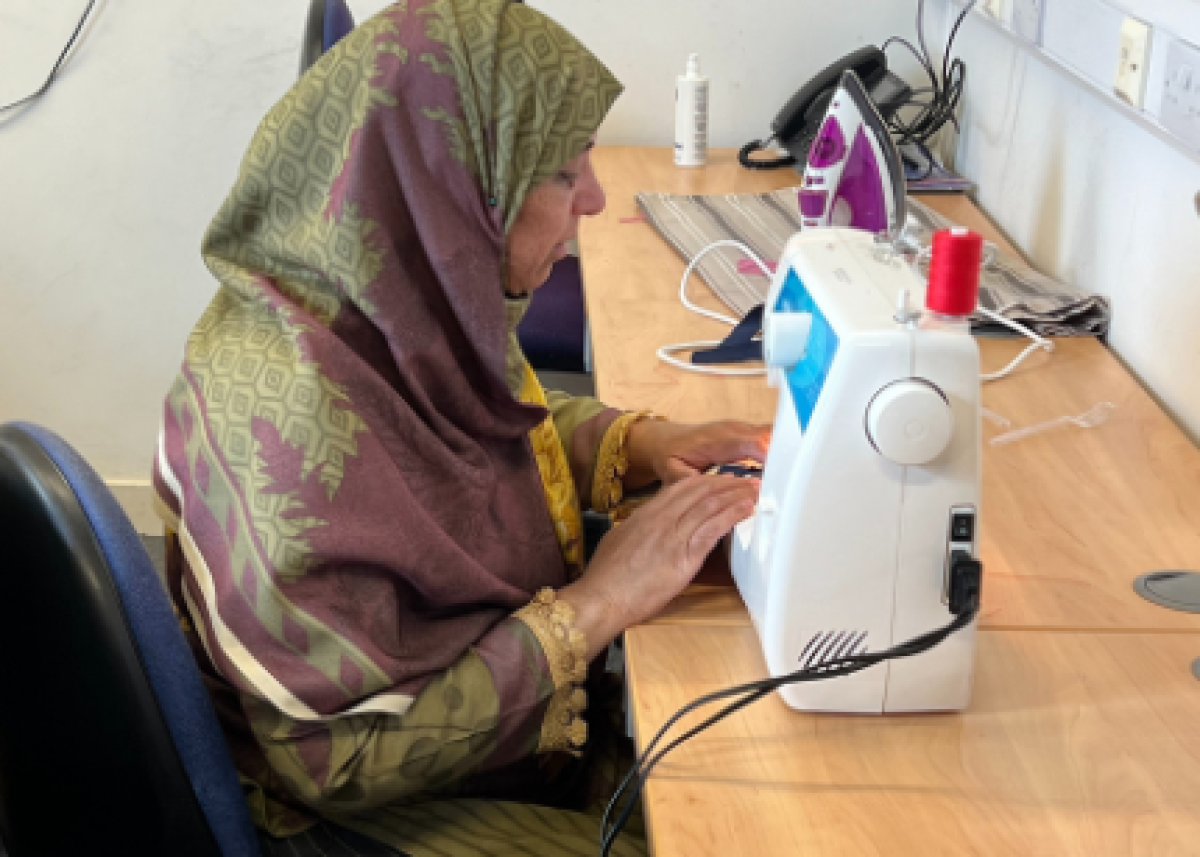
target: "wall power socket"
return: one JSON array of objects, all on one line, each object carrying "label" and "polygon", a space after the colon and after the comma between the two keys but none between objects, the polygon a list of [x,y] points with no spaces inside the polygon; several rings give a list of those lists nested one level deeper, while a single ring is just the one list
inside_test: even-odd
[{"label": "wall power socket", "polygon": [[1130,17],[1125,19],[1120,29],[1117,64],[1114,82],[1114,94],[1132,106],[1140,108],[1144,105],[1147,74],[1149,64],[1152,28],[1146,23],[1134,18]]},{"label": "wall power socket", "polygon": [[1012,0],[983,0],[979,10],[1006,26],[1010,26],[1012,19]]},{"label": "wall power socket", "polygon": [[1176,38],[1168,41],[1163,81],[1162,100],[1159,110],[1159,120],[1166,129],[1181,139],[1194,151],[1200,151],[1200,49],[1180,39]]}]

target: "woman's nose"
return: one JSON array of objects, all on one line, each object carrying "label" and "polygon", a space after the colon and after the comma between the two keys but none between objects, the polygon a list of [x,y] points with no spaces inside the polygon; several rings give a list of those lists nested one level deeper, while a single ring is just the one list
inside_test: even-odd
[{"label": "woman's nose", "polygon": [[576,214],[587,216],[597,215],[605,209],[606,203],[606,196],[603,188],[593,172],[589,170],[581,176],[576,188],[576,193],[574,209]]}]

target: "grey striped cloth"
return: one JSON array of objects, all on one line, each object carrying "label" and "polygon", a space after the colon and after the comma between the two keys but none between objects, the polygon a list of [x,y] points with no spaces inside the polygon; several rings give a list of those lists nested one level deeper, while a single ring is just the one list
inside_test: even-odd
[{"label": "grey striped cloth", "polygon": [[[686,195],[645,192],[637,194],[638,207],[657,231],[689,263],[703,247],[722,239],[735,239],[746,244],[767,263],[778,262],[787,239],[801,228],[795,187],[764,194]],[[1045,335],[1105,335],[1111,320],[1111,308],[1107,299],[1042,275],[1017,258],[989,244],[988,261],[981,273],[979,305],[1018,321]],[[720,248],[706,255],[697,266],[698,274],[739,317],[764,301],[770,282],[735,248]],[[933,231],[958,225],[909,196],[907,222],[901,240],[909,249],[918,254],[929,247]],[[1008,329],[976,314],[971,323],[976,333],[1009,333]]]}]

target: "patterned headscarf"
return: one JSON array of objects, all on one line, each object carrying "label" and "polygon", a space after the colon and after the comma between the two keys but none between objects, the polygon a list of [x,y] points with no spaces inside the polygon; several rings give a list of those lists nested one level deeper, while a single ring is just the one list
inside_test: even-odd
[{"label": "patterned headscarf", "polygon": [[264,119],[244,159],[236,184],[205,236],[202,255],[221,287],[188,341],[183,368],[168,397],[156,477],[161,497],[176,517],[189,569],[182,595],[213,663],[232,684],[302,721],[361,711],[403,713],[426,681],[543,586],[564,585],[566,572],[526,435],[546,411],[516,401],[505,381],[506,316],[501,282],[506,235],[528,191],[582,151],[621,89],[609,72],[566,31],[531,8],[506,0],[402,0],[361,26],[323,57]]}]

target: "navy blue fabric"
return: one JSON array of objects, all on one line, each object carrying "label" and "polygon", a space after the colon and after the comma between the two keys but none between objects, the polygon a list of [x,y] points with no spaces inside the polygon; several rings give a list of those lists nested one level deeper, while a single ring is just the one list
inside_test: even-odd
[{"label": "navy blue fabric", "polygon": [[534,292],[527,311],[517,330],[518,340],[532,368],[543,370],[573,372],[585,372],[586,317],[582,289],[579,258],[569,255],[554,263],[549,280]]},{"label": "navy blue fabric", "polygon": [[763,360],[762,340],[753,339],[761,332],[764,312],[764,305],[757,305],[734,328],[727,338],[714,348],[692,352],[691,363],[701,365],[759,361]]},{"label": "navy blue fabric", "polygon": [[323,48],[325,52],[331,48],[354,28],[355,24],[351,13],[344,0],[327,0],[325,10]]},{"label": "navy blue fabric", "polygon": [[114,580],[145,669],[191,784],[220,848],[226,857],[259,857],[256,836],[233,764],[209,697],[150,558],[124,512],[97,474],[69,445],[48,430],[23,422],[15,425],[33,437],[63,473],[87,515]]}]

